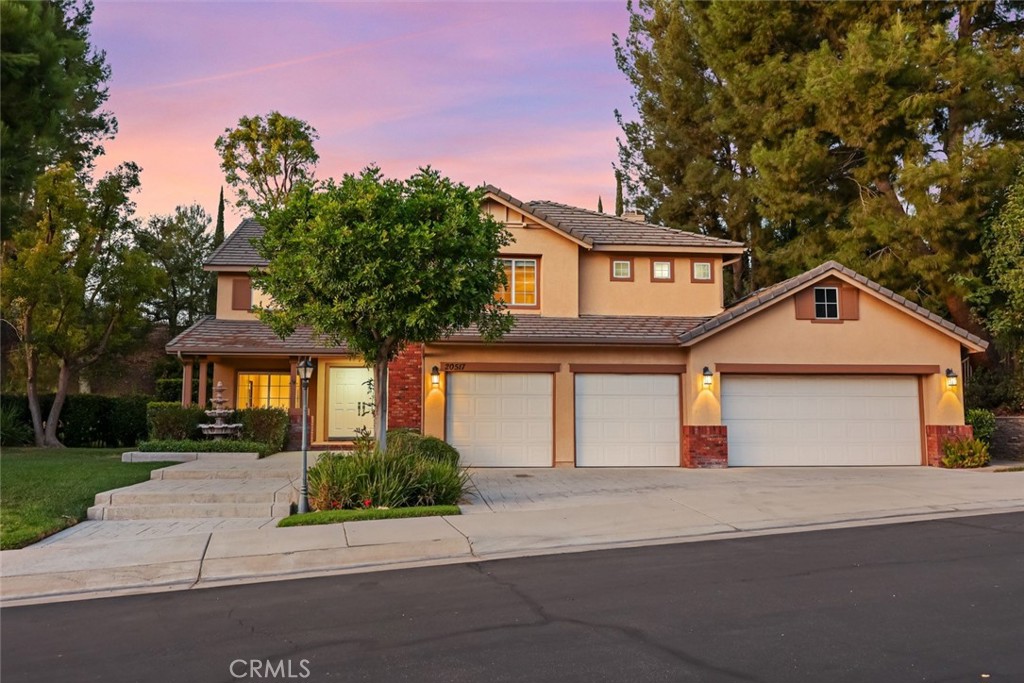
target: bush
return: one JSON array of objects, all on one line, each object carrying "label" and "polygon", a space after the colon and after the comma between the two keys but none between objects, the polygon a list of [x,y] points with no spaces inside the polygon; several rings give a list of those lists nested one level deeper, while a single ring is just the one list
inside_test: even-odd
[{"label": "bush", "polygon": [[183,382],[182,378],[171,378],[169,379],[160,379],[156,380],[156,397],[158,401],[165,402],[180,402]]},{"label": "bush", "polygon": [[[57,437],[65,445],[71,447],[114,447],[134,445],[147,434],[145,405],[151,399],[143,396],[107,396],[88,394],[72,394],[67,396],[59,420]],[[3,396],[2,411],[17,417],[8,418],[12,425],[18,420],[32,436],[31,420],[26,396]],[[54,402],[53,394],[39,396],[42,417],[45,421]]]},{"label": "bush", "polygon": [[142,452],[185,452],[210,453],[225,452],[234,453],[238,452],[249,453],[253,452],[257,453],[262,457],[275,453],[278,449],[267,443],[231,439],[217,440],[152,440],[143,442],[138,445],[138,450]]},{"label": "bush", "polygon": [[387,450],[390,452],[400,452],[410,454],[414,452],[416,446],[423,437],[415,430],[407,428],[400,428],[387,431]]},{"label": "bush", "polygon": [[992,368],[977,368],[969,381],[965,382],[964,393],[966,405],[972,408],[983,408],[999,412],[1016,413],[1024,410],[1024,368],[1014,369],[1004,366]]},{"label": "bush", "polygon": [[272,445],[278,450],[282,450],[287,446],[290,424],[288,413],[280,408],[248,408],[235,411],[232,422],[242,423],[241,439],[246,440],[264,442]]},{"label": "bush", "polygon": [[987,445],[991,445],[991,440],[996,428],[995,414],[988,410],[977,408],[972,408],[966,412],[966,423],[973,427],[974,438],[985,443]]},{"label": "bush", "polygon": [[421,437],[415,447],[415,453],[426,460],[437,462],[446,463],[456,468],[459,466],[459,453],[454,447],[440,439],[431,436]]},{"label": "bush", "polygon": [[0,405],[0,446],[21,446],[30,443],[34,436],[32,428],[24,422],[24,418],[17,410],[10,408],[6,405]]},{"label": "bush", "polygon": [[[421,459],[420,466],[416,473],[413,490],[411,495],[415,497],[415,506],[424,506],[447,505],[455,504],[460,499],[468,481],[468,474],[456,464],[442,461],[432,461]],[[459,456],[456,451],[456,461]]]},{"label": "bush", "polygon": [[973,468],[987,466],[990,461],[988,446],[983,442],[977,439],[948,439],[943,444],[944,455],[941,461],[943,466],[949,468]]},{"label": "bush", "polygon": [[200,424],[211,421],[201,407],[195,405],[184,407],[175,402],[152,402],[147,405],[146,413],[149,438],[155,440],[181,440],[196,439],[201,435]]}]

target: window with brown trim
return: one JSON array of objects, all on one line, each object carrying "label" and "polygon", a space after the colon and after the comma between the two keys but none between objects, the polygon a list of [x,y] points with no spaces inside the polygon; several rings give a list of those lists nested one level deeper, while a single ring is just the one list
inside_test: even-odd
[{"label": "window with brown trim", "polygon": [[288,372],[238,372],[236,386],[236,408],[277,408],[288,409],[290,401],[290,386],[291,378]]},{"label": "window with brown trim", "polygon": [[806,320],[823,323],[837,323],[859,319],[859,288],[834,278],[830,278],[822,281],[816,286],[806,288],[794,294],[795,316],[798,320]]},{"label": "window with brown trim", "polygon": [[634,258],[612,258],[610,261],[610,279],[614,281],[634,281]]},{"label": "window with brown trim", "polygon": [[814,292],[815,314],[815,319],[836,320],[840,319],[839,310],[839,291],[837,287],[815,287]]},{"label": "window with brown trim", "polygon": [[498,291],[496,298],[511,307],[538,307],[538,258],[502,258],[507,285]]},{"label": "window with brown trim", "polygon": [[651,259],[651,282],[674,282],[674,260],[665,260]]},{"label": "window with brown trim", "polygon": [[252,309],[252,294],[250,278],[232,278],[232,310],[241,310],[248,311]]},{"label": "window with brown trim", "polygon": [[713,264],[711,261],[691,260],[691,282],[714,283],[714,273]]}]

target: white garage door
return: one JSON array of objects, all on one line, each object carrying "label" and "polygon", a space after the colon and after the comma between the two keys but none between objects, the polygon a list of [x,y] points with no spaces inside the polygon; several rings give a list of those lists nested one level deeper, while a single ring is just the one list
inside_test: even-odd
[{"label": "white garage door", "polygon": [[459,373],[450,373],[447,378],[446,434],[448,442],[460,451],[463,465],[483,467],[550,467],[553,463],[552,446],[553,426],[552,374],[535,373]]},{"label": "white garage door", "polygon": [[670,374],[652,375],[577,374],[575,378],[576,466],[624,467],[629,466],[680,466],[679,438],[679,376]]},{"label": "white garage door", "polygon": [[860,465],[919,465],[921,461],[920,422],[917,379],[913,377],[838,377],[726,376],[722,382],[722,419],[728,430],[728,458],[730,466],[837,466]]}]

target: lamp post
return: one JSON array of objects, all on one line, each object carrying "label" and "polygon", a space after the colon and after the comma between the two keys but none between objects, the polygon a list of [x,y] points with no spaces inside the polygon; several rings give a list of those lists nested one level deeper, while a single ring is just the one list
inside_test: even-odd
[{"label": "lamp post", "polygon": [[302,405],[301,409],[302,427],[302,478],[298,508],[298,513],[305,513],[309,511],[308,496],[307,463],[308,439],[308,391],[309,381],[314,371],[314,364],[308,357],[297,364],[297,373],[301,381]]}]

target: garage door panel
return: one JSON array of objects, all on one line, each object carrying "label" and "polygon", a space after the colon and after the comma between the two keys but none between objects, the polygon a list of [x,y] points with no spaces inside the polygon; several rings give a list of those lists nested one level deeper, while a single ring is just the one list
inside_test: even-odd
[{"label": "garage door panel", "polygon": [[584,466],[679,466],[679,378],[675,375],[650,375],[578,374],[575,379],[576,429],[576,465]]},{"label": "garage door panel", "polygon": [[722,422],[728,427],[729,465],[749,466],[854,465],[915,465],[920,463],[920,419],[916,377],[837,377],[727,376],[722,383]]},{"label": "garage door panel", "polygon": [[447,380],[446,434],[448,442],[460,451],[462,465],[511,467],[552,466],[553,407],[552,402],[552,375],[544,373],[452,373]]}]

